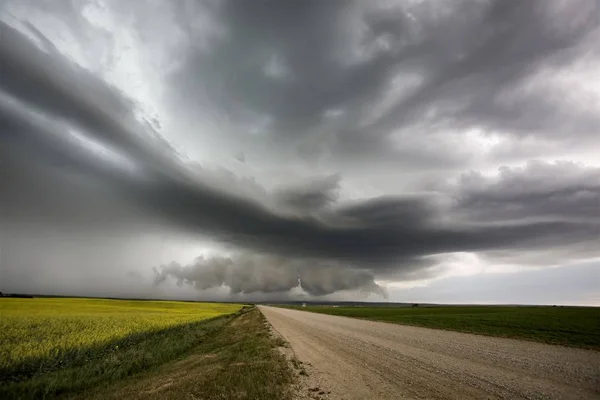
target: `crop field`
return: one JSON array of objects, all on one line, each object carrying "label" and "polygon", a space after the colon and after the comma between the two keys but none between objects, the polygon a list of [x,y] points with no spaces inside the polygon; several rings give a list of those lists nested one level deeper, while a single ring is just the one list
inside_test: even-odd
[{"label": "crop field", "polygon": [[0,302],[0,397],[7,393],[15,393],[22,390],[31,395],[55,394],[87,384],[119,378],[178,356],[197,343],[211,328],[210,320],[216,317],[238,312],[243,305],[211,303],[196,303],[161,301],[132,301],[99,299],[43,298],[28,299],[2,298]]},{"label": "crop field", "polygon": [[461,306],[425,307],[385,307],[351,306],[347,307],[319,306],[310,306],[306,307],[292,307],[298,309],[326,314],[351,317],[402,324],[496,336],[509,337],[555,344],[600,350],[600,307],[555,307],[537,306],[533,307],[519,306]]}]

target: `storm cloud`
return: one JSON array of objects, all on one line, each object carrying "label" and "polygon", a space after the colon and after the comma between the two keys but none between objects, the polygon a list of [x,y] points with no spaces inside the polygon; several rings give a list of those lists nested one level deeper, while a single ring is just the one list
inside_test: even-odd
[{"label": "storm cloud", "polygon": [[[171,279],[199,290],[227,287],[232,294],[279,293],[300,290],[315,297],[348,290],[385,296],[385,289],[375,281],[393,282],[435,278],[437,257],[455,253],[475,253],[494,261],[509,253],[513,264],[537,254],[536,265],[600,257],[600,168],[588,164],[594,151],[600,151],[600,90],[587,91],[577,79],[600,64],[600,7],[596,1],[579,0],[568,7],[560,1],[518,3],[499,1],[457,2],[445,5],[428,2],[263,1],[243,2],[160,2],[136,5],[109,1],[102,12],[90,5],[31,4],[8,1],[0,10],[0,101],[1,219],[8,242],[16,242],[10,231],[55,227],[98,237],[111,232],[175,231],[213,244],[224,253],[216,256],[214,249],[194,259],[155,264],[155,284]],[[160,84],[160,102],[108,79],[117,40],[100,22],[109,15],[114,26],[127,22],[128,36],[136,38],[143,65]],[[82,54],[76,62],[35,16],[48,11],[72,34],[84,33],[83,38],[112,56],[96,66]],[[21,246],[8,247],[8,259],[19,265]],[[160,104],[157,116],[147,111],[150,104]]]},{"label": "storm cloud", "polygon": [[198,257],[192,264],[183,266],[178,263],[166,264],[155,270],[155,284],[160,284],[169,277],[176,278],[178,285],[187,284],[199,290],[203,290],[215,287],[227,286],[232,294],[249,294],[257,292],[268,293],[286,292],[295,288],[301,288],[304,292],[314,296],[324,295],[344,290],[358,290],[368,293],[374,293],[387,298],[387,291],[375,283],[373,274],[364,270],[353,269],[331,263],[325,263],[317,261],[301,261],[276,257],[272,257],[244,255],[236,257]]}]

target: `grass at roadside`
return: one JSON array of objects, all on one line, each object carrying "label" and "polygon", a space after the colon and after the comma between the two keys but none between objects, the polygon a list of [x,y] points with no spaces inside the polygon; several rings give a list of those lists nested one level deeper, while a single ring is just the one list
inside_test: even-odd
[{"label": "grass at roadside", "polygon": [[294,379],[292,371],[284,356],[276,350],[278,343],[270,336],[265,319],[257,309],[254,308],[234,318],[228,318],[226,323],[206,337],[194,349],[179,360],[164,365],[159,368],[118,383],[81,394],[75,398],[114,399],[241,399],[266,400],[284,400],[292,398],[291,385]]},{"label": "grass at roadside", "polygon": [[348,307],[316,306],[301,307],[291,306],[293,308],[320,313],[425,327],[495,336],[508,337],[562,345],[600,350],[600,307],[553,307],[537,306],[533,307],[473,306],[415,307],[372,307],[352,306]]},{"label": "grass at roadside", "polygon": [[0,299],[0,398],[32,398],[53,397],[81,391],[94,386],[107,384],[160,365],[181,356],[221,329],[233,317],[219,317],[237,312],[242,305],[229,304],[107,300],[97,299],[67,299],[45,298],[41,299]]}]

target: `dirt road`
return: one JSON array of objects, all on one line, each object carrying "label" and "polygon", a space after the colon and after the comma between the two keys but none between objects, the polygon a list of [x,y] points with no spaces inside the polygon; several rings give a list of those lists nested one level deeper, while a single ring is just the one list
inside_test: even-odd
[{"label": "dirt road", "polygon": [[311,388],[303,394],[304,398],[334,399],[578,399],[600,399],[600,352],[507,339],[482,336],[354,319],[294,310],[260,306],[260,309],[272,325],[290,344],[298,359],[307,365]]}]

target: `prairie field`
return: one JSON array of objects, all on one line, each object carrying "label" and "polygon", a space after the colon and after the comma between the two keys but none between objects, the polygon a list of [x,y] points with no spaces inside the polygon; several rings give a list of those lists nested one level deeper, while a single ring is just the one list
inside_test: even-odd
[{"label": "prairie field", "polygon": [[312,306],[304,307],[290,306],[293,308],[320,313],[395,323],[494,336],[508,337],[562,345],[600,350],[600,307],[561,307],[539,306],[429,306],[410,307],[380,306]]},{"label": "prairie field", "polygon": [[188,350],[211,330],[211,319],[240,311],[243,305],[233,304],[181,302],[167,301],[139,301],[71,298],[36,298],[32,299],[2,298],[0,302],[0,393],[15,393],[22,389],[32,395],[57,393],[64,390],[95,381],[100,382],[122,377],[174,358]]}]

